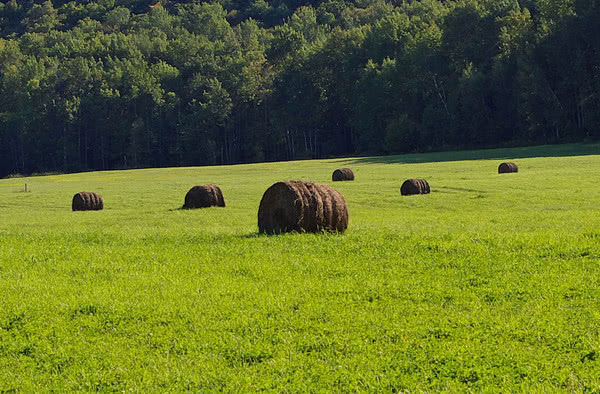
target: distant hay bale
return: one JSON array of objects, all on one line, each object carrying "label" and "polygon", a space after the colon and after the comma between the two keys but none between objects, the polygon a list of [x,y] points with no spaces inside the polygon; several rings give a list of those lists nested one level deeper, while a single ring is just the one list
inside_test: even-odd
[{"label": "distant hay bale", "polygon": [[508,173],[517,173],[518,171],[518,166],[513,162],[504,162],[506,163],[501,163],[498,168],[498,172],[499,174]]},{"label": "distant hay bale", "polygon": [[102,196],[96,193],[92,192],[81,192],[76,194],[75,194],[72,200],[72,210],[75,211],[101,210],[104,208],[104,205]]},{"label": "distant hay bale", "polygon": [[290,181],[288,182],[277,182],[266,190],[260,203],[258,214],[258,225],[260,233],[275,234],[295,231],[317,233],[322,231],[335,232],[343,232],[347,229],[349,220],[346,202],[342,195],[330,186],[300,181]]},{"label": "distant hay bale", "polygon": [[225,201],[221,190],[217,185],[211,184],[206,185],[194,186],[186,193],[183,209],[189,209],[204,208],[214,206],[221,207],[225,207]]},{"label": "distant hay bale", "polygon": [[354,175],[353,171],[349,168],[340,168],[342,169],[337,169],[333,172],[332,177],[332,181],[353,181],[354,179]]},{"label": "distant hay bale", "polygon": [[401,195],[430,194],[430,187],[427,181],[423,179],[408,179],[402,184],[401,189]]}]

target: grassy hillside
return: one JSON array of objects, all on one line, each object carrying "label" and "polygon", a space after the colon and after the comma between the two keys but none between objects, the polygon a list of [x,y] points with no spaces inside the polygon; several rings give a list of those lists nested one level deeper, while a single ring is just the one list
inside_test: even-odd
[{"label": "grassy hillside", "polygon": [[[520,149],[211,167],[116,171],[0,180],[0,370],[0,391],[81,390],[136,391],[197,390],[354,391],[477,390],[506,391],[600,390],[600,145],[566,145]],[[278,180],[303,179],[330,184],[331,171],[344,165],[353,168],[357,181],[332,184],[347,198],[351,222],[346,234],[257,235],[257,208],[264,190]],[[179,209],[190,186],[217,182],[225,196],[227,207],[185,211]],[[104,212],[70,212],[70,199],[78,191],[97,191],[105,197]],[[429,180],[431,195],[400,197],[402,180],[417,177]],[[497,175],[497,165],[506,158],[516,158],[520,173]]]}]

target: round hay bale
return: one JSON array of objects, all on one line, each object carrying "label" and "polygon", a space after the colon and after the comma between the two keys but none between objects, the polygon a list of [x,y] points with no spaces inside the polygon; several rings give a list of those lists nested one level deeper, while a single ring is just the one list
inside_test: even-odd
[{"label": "round hay bale", "polygon": [[102,196],[96,193],[92,192],[81,192],[76,194],[75,194],[72,200],[72,210],[75,211],[101,210],[104,208],[103,200]]},{"label": "round hay bale", "polygon": [[333,172],[332,177],[332,181],[353,181],[354,179],[354,174],[352,170],[348,168],[340,168],[342,169],[337,169]]},{"label": "round hay bale", "polygon": [[277,182],[266,190],[261,200],[258,213],[258,225],[260,233],[276,234],[295,231],[302,232],[318,233],[323,231],[334,232],[344,232],[348,226],[349,217],[345,200],[339,192],[329,186],[300,181],[291,181],[287,182]]},{"label": "round hay bale", "polygon": [[518,171],[518,166],[513,162],[504,162],[506,163],[501,163],[498,168],[498,172],[499,174],[508,173],[517,173]]},{"label": "round hay bale", "polygon": [[194,186],[186,193],[183,209],[189,209],[204,208],[214,206],[221,207],[225,207],[225,203],[221,189],[217,185],[211,184],[206,185]]},{"label": "round hay bale", "polygon": [[430,193],[430,187],[427,181],[423,179],[408,179],[402,184],[401,189],[401,195],[405,195],[428,194]]}]

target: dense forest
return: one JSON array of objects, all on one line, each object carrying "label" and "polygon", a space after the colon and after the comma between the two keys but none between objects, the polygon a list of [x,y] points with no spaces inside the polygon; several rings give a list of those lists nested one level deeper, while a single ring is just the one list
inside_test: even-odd
[{"label": "dense forest", "polygon": [[0,0],[0,175],[147,167],[239,163],[362,154],[374,154],[589,140],[600,137],[600,0],[230,0],[200,1],[148,0],[52,1]]}]

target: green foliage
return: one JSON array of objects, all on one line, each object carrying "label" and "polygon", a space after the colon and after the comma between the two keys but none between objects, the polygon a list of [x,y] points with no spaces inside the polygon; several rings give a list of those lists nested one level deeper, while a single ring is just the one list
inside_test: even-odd
[{"label": "green foliage", "polygon": [[0,2],[0,177],[22,173],[197,164],[216,164],[374,153],[389,153],[592,140],[600,136],[600,55],[599,5],[595,0],[520,0],[398,1],[392,0],[330,1],[163,1],[156,3],[138,0],[71,1],[16,1]]}]

